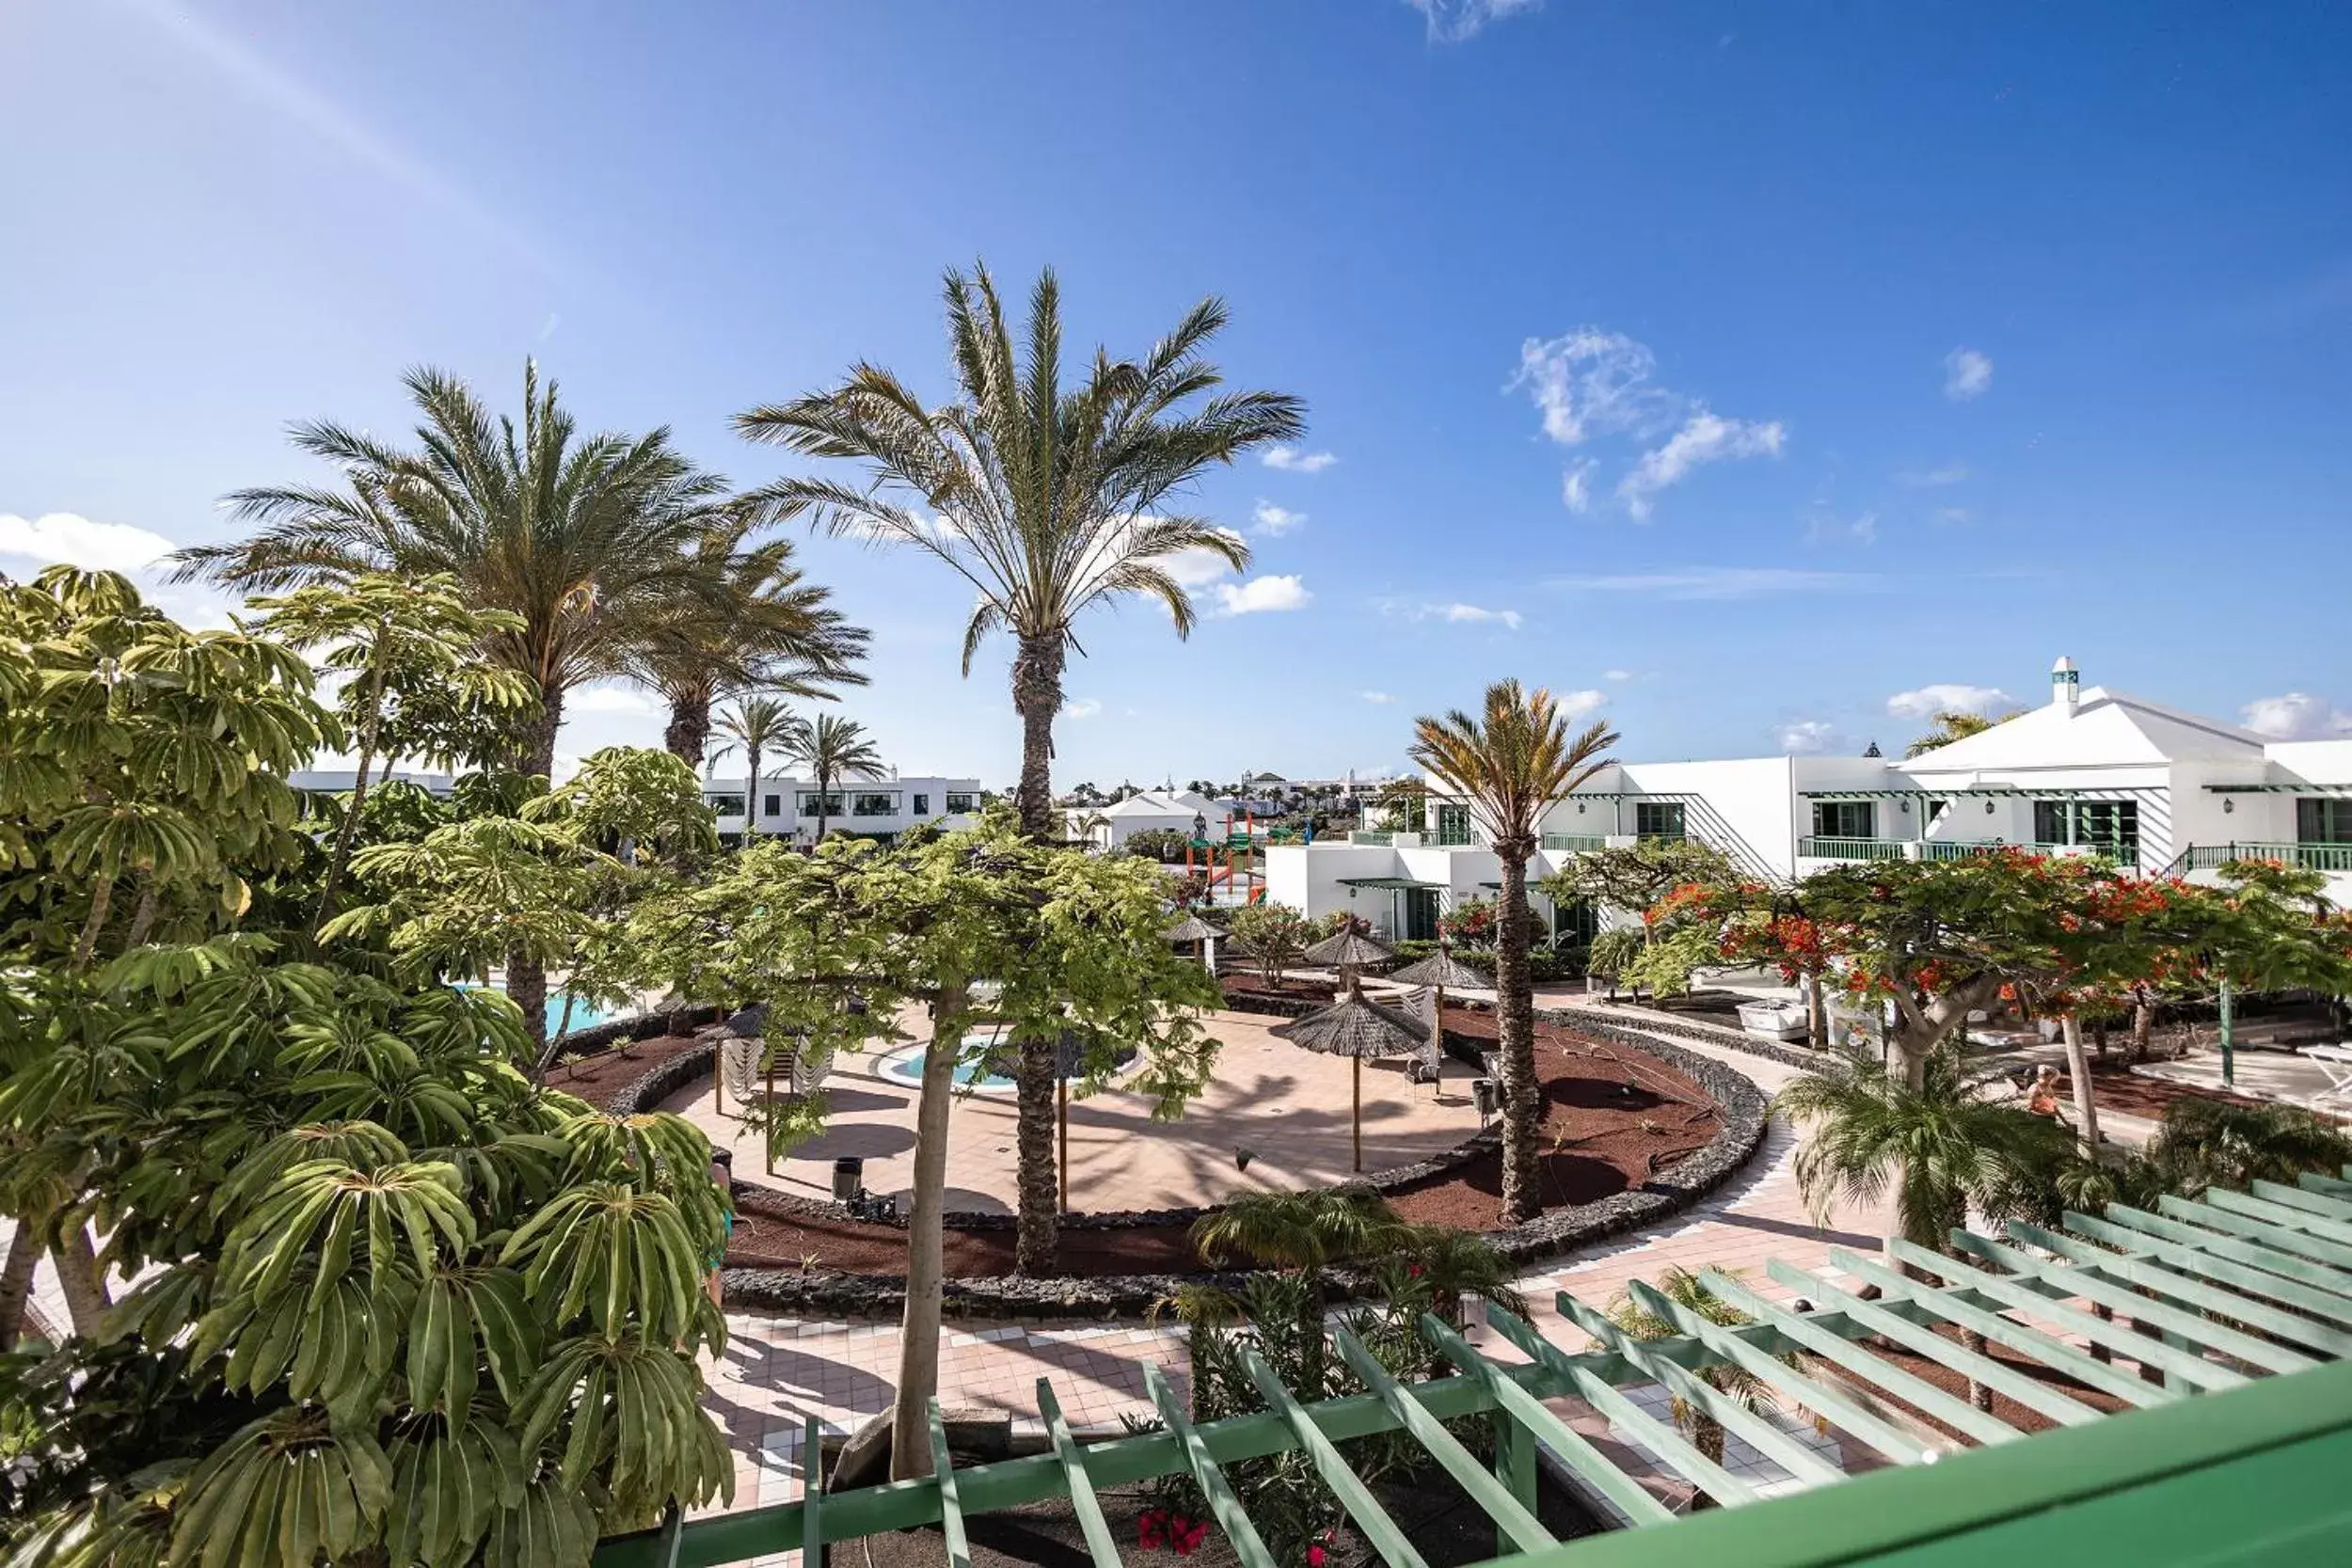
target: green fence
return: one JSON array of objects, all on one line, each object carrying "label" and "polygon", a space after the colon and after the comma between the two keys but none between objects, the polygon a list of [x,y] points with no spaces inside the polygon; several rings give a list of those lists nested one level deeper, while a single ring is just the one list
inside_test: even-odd
[{"label": "green fence", "polygon": [[2307,843],[2233,843],[2222,845],[2193,845],[2174,866],[2185,870],[2216,869],[2233,861],[2273,861],[2304,870],[2336,873],[2352,872],[2352,844]]},{"label": "green fence", "polygon": [[1906,841],[1835,836],[1805,836],[1799,840],[1798,851],[1801,857],[1851,861],[1887,861],[1906,859]]}]

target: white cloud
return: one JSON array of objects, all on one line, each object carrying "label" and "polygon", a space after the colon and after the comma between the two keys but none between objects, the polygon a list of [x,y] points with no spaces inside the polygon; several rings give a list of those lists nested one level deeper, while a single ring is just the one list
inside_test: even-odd
[{"label": "white cloud", "polygon": [[1548,579],[1548,586],[1580,592],[1635,594],[1677,600],[1730,600],[1794,593],[1859,591],[1876,587],[1880,580],[1875,575],[1781,568],[1701,567],[1637,574],[1563,577]]},{"label": "white cloud", "polygon": [[1915,488],[1944,487],[1959,483],[1969,478],[1970,469],[1966,464],[1956,461],[1929,469],[1900,471],[1895,476],[1898,483],[1907,487]]},{"label": "white cloud", "polygon": [[99,522],[70,513],[50,513],[31,520],[17,515],[0,515],[0,555],[30,558],[41,565],[67,563],[87,570],[107,570],[128,573],[151,565],[177,547],[171,541],[146,530],[125,524]]},{"label": "white cloud", "polygon": [[1587,689],[1555,694],[1555,701],[1563,717],[1572,721],[1589,716],[1607,704],[1609,699],[1606,693],[1597,689]]},{"label": "white cloud", "polygon": [[1949,524],[1962,524],[1970,520],[1972,514],[1967,508],[1958,507],[1947,507],[1937,510],[1935,517],[1938,522]]},{"label": "white cloud", "polygon": [[1290,445],[1274,445],[1262,454],[1262,464],[1279,470],[1315,474],[1332,466],[1339,460],[1328,451],[1310,452]]},{"label": "white cloud", "polygon": [[1927,719],[1938,712],[1952,711],[1985,714],[1997,705],[2012,704],[2014,699],[1998,689],[1958,683],[1933,683],[1915,689],[1899,692],[1886,700],[1886,711],[1895,718]]},{"label": "white cloud", "polygon": [[1805,537],[1807,544],[1816,546],[1849,541],[1867,546],[1876,544],[1879,532],[1877,513],[1866,513],[1849,521],[1824,512],[1816,515],[1808,521]]},{"label": "white cloud", "polygon": [[1239,584],[1221,582],[1216,585],[1220,615],[1232,616],[1253,613],[1296,610],[1306,606],[1312,598],[1297,575],[1267,575],[1251,578]]},{"label": "white cloud", "polygon": [[1674,419],[1677,399],[1653,382],[1655,357],[1647,347],[1630,337],[1586,325],[1551,340],[1527,339],[1522,343],[1520,366],[1504,390],[1525,389],[1540,413],[1543,434],[1558,444],[1576,446],[1597,434],[1629,432],[1638,434],[1662,428]]},{"label": "white cloud", "polygon": [[1097,717],[1103,712],[1104,705],[1099,699],[1086,698],[1066,700],[1062,709],[1063,716],[1073,721],[1081,721]]},{"label": "white cloud", "polygon": [[1836,736],[1835,726],[1825,721],[1799,721],[1781,725],[1776,734],[1777,744],[1783,752],[1791,754],[1812,754],[1825,751]]},{"label": "white cloud", "polygon": [[1384,612],[1416,622],[1437,620],[1456,624],[1499,624],[1512,630],[1519,629],[1523,617],[1515,610],[1488,608],[1463,602],[1427,602],[1415,604],[1397,601],[1384,601],[1379,605]]},{"label": "white cloud", "polygon": [[1787,435],[1780,420],[1761,422],[1724,419],[1699,405],[1666,443],[1646,452],[1619,483],[1616,493],[1636,519],[1647,519],[1653,509],[1653,498],[1704,464],[1765,455],[1779,456]]},{"label": "white cloud", "polygon": [[1542,0],[1407,0],[1408,4],[1423,15],[1428,39],[1434,42],[1460,42],[1474,37],[1489,24],[1538,8]]},{"label": "white cloud", "polygon": [[[1203,587],[1231,574],[1232,567],[1223,557],[1206,548],[1191,547],[1154,559],[1152,562],[1187,589]],[[1238,543],[1242,536],[1231,530],[1219,530]]]},{"label": "white cloud", "polygon": [[1383,691],[1368,690],[1360,693],[1361,699],[1367,703],[1383,705],[1392,704],[1396,699],[1391,694]]},{"label": "white cloud", "polygon": [[656,711],[655,702],[645,693],[630,687],[609,685],[591,685],[576,689],[566,695],[564,705],[567,714],[602,714],[644,715]]},{"label": "white cloud", "polygon": [[1260,532],[1274,536],[1285,534],[1307,522],[1308,515],[1260,499],[1254,509],[1253,517]]},{"label": "white cloud", "polygon": [[2352,711],[2344,710],[2314,695],[2292,691],[2283,695],[2255,699],[2241,710],[2244,727],[2273,739],[2285,740],[2334,738],[2352,735]]},{"label": "white cloud", "polygon": [[1950,352],[1944,360],[1946,374],[1944,391],[1947,398],[1953,401],[1968,401],[1982,395],[1989,388],[1994,374],[1994,361],[1986,355],[1973,348],[1960,347]]},{"label": "white cloud", "polygon": [[1632,673],[1627,670],[1619,669],[1612,669],[1604,672],[1604,678],[1613,682],[1624,682],[1632,679]]},{"label": "white cloud", "polygon": [[1562,497],[1564,504],[1572,512],[1581,515],[1588,512],[1591,504],[1590,483],[1591,475],[1597,467],[1597,459],[1584,458],[1569,466],[1563,473]]}]

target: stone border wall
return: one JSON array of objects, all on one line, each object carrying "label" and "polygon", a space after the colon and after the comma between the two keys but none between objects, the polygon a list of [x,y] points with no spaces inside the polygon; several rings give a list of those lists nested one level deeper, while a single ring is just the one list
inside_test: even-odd
[{"label": "stone border wall", "polygon": [[[1763,1141],[1771,1101],[1754,1083],[1726,1065],[1639,1032],[1578,1014],[1546,1008],[1538,1017],[1663,1062],[1715,1098],[1724,1124],[1715,1138],[1670,1170],[1636,1188],[1587,1204],[1548,1212],[1525,1227],[1487,1233],[1486,1239],[1516,1263],[1530,1263],[1657,1222],[1696,1203],[1746,1164]],[[1248,1275],[1222,1273],[947,1280],[943,1287],[943,1310],[950,1317],[982,1319],[1038,1317],[1134,1317],[1145,1315],[1187,1284],[1236,1289]],[[904,1307],[904,1280],[898,1275],[803,1274],[787,1270],[738,1268],[723,1272],[725,1300],[732,1307],[834,1318],[892,1316]],[[1335,1300],[1369,1294],[1373,1279],[1361,1270],[1328,1270],[1326,1283]]]},{"label": "stone border wall", "polygon": [[556,1037],[551,1042],[550,1067],[573,1058],[592,1054],[620,1044],[688,1033],[716,1022],[722,1014],[716,1006],[701,1005],[684,1008],[635,1013],[610,1020]]},{"label": "stone border wall", "polygon": [[1606,1006],[1597,1003],[1585,1006],[1537,1009],[1537,1017],[1568,1027],[1601,1031],[1611,1028],[1670,1035],[1740,1052],[1808,1071],[1836,1065],[1835,1055],[1720,1025],[1696,1022],[1631,1004]]}]

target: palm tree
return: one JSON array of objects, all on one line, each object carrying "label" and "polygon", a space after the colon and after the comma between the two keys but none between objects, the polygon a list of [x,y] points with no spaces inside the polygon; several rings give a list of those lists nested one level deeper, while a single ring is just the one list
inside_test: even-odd
[{"label": "palm tree", "polygon": [[[1727,1327],[1739,1327],[1752,1321],[1747,1315],[1709,1292],[1698,1275],[1677,1265],[1670,1267],[1651,1287],[1671,1303],[1712,1323]],[[1768,1385],[1756,1373],[1737,1365],[1723,1362],[1697,1370],[1692,1374],[1738,1407],[1755,1414],[1775,1402]],[[1608,1304],[1607,1314],[1617,1328],[1634,1339],[1654,1340],[1682,1338],[1682,1329],[1674,1322],[1644,1307],[1627,1291],[1622,1291]],[[1720,1421],[1677,1393],[1671,1397],[1671,1416],[1702,1456],[1721,1465],[1724,1457],[1725,1433]],[[1737,1278],[1739,1270],[1719,1271]]]},{"label": "palm tree", "polygon": [[[819,477],[786,478],[760,497],[830,532],[922,550],[963,579],[977,594],[961,646],[964,673],[991,631],[1012,635],[1011,694],[1024,726],[1022,773],[1014,800],[1024,832],[1041,840],[1057,835],[1050,778],[1053,723],[1064,702],[1062,676],[1080,614],[1132,594],[1159,600],[1182,638],[1197,619],[1191,595],[1170,568],[1183,554],[1245,569],[1250,554],[1236,533],[1165,508],[1205,471],[1262,444],[1295,439],[1305,430],[1301,400],[1276,392],[1218,392],[1221,375],[1200,354],[1229,319],[1222,301],[1203,299],[1141,358],[1114,360],[1099,348],[1079,385],[1064,387],[1058,283],[1047,269],[1032,290],[1024,359],[987,270],[948,271],[944,286],[957,400],[928,408],[895,373],[860,364],[839,387],[748,411],[735,421],[742,435],[804,454],[862,462],[872,483],[861,485]],[[1023,1039],[1018,1069],[1020,1198],[1017,1267],[1027,1273],[1051,1269],[1057,1248],[1058,1198],[1054,1177],[1054,1040]]]},{"label": "palm tree", "polygon": [[1322,1387],[1322,1333],[1326,1296],[1320,1272],[1330,1264],[1392,1255],[1414,1245],[1422,1233],[1400,1218],[1371,1186],[1350,1185],[1307,1191],[1246,1193],[1201,1217],[1192,1227],[1191,1238],[1201,1258],[1213,1266],[1242,1259],[1257,1266],[1295,1271],[1305,1285],[1299,1310],[1307,1373],[1305,1386]]},{"label": "palm tree", "polygon": [[1497,1009],[1502,1073],[1504,1224],[1517,1225],[1533,1220],[1542,1208],[1538,1166],[1544,1109],[1535,1073],[1526,864],[1540,847],[1539,824],[1546,808],[1600,771],[1618,735],[1597,721],[1573,739],[1551,694],[1542,688],[1524,693],[1516,679],[1505,679],[1486,689],[1483,720],[1454,709],[1441,719],[1421,717],[1410,755],[1441,789],[1459,796],[1487,834],[1501,864],[1500,918],[1496,952]]},{"label": "palm tree", "polygon": [[1931,715],[1929,730],[1909,744],[1904,753],[1906,758],[1913,758],[1984,731],[2021,715],[2024,710],[2018,709],[1994,717],[1960,709],[1942,709]]},{"label": "palm tree", "polygon": [[[277,592],[311,584],[345,585],[371,572],[453,576],[469,605],[518,615],[522,629],[492,633],[481,644],[485,660],[530,678],[541,698],[536,714],[513,736],[511,763],[522,774],[550,775],[567,691],[585,681],[624,673],[650,629],[691,610],[724,623],[741,608],[727,546],[763,504],[729,495],[723,478],[696,467],[671,447],[668,431],[583,436],[531,362],[525,365],[522,423],[491,413],[463,381],[430,368],[409,372],[404,382],[421,416],[413,451],[331,421],[294,425],[294,445],[341,469],[345,489],[280,485],[237,491],[228,499],[232,517],[258,527],[245,541],[186,549],[173,558],[173,580],[205,578],[246,591]],[[544,1045],[546,974],[534,963],[510,962],[506,986],[537,1042]]]},{"label": "palm tree", "polygon": [[714,728],[726,741],[711,756],[712,763],[739,748],[746,758],[744,841],[747,845],[757,832],[758,792],[762,758],[771,752],[786,753],[794,736],[806,727],[779,699],[762,695],[747,695],[738,700],[729,710],[720,713]]},{"label": "palm tree", "polygon": [[854,667],[865,655],[869,635],[828,605],[830,590],[803,581],[787,539],[776,539],[746,551],[726,546],[727,589],[737,607],[731,615],[714,615],[702,604],[684,600],[648,625],[644,638],[628,651],[626,668],[632,678],[655,691],[669,708],[663,740],[664,748],[701,770],[707,752],[713,705],[726,690],[754,690],[803,699],[829,699],[833,686],[866,684],[866,676]]},{"label": "palm tree", "polygon": [[827,830],[832,792],[837,783],[847,780],[870,780],[883,777],[884,770],[879,751],[859,723],[835,715],[820,715],[812,722],[799,724],[783,739],[784,753],[810,773],[817,786],[817,841],[821,843]]}]

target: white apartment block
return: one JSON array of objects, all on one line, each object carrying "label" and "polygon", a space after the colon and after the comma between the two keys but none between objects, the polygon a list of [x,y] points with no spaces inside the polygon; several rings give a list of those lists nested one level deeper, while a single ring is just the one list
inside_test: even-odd
[{"label": "white apartment block", "polygon": [[1098,807],[1062,807],[1067,838],[1104,850],[1120,847],[1138,832],[1171,830],[1193,839],[1212,838],[1221,843],[1232,831],[1237,815],[1228,806],[1190,790],[1145,790],[1113,804]]},{"label": "white apartment block", "polygon": [[[870,781],[838,781],[822,801],[814,782],[794,777],[763,775],[749,794],[749,804],[756,811],[755,831],[760,834],[785,837],[804,845],[814,842],[821,810],[827,833],[842,832],[886,840],[921,824],[954,830],[974,826],[979,810],[980,789],[977,778],[899,777]],[[714,812],[722,836],[739,836],[745,832],[747,793],[743,777],[731,782],[722,778],[705,779],[702,794]]]},{"label": "white apartment block", "polygon": [[[2105,853],[2140,873],[2206,879],[2231,858],[2272,857],[2327,874],[2329,897],[2352,905],[2352,739],[2287,742],[2102,688],[2084,689],[2070,658],[2053,668],[2051,701],[2005,722],[1913,759],[1813,756],[1613,765],[1547,811],[1530,880],[1552,874],[1577,852],[1655,838],[1693,838],[1711,844],[1756,877],[1785,880],[1838,862],[1959,858],[2006,844],[2063,855]],[[1267,849],[1267,896],[1315,916],[1349,909],[1388,937],[1434,938],[1439,911],[1499,887],[1500,863],[1464,806],[1432,790],[1420,832],[1360,832],[1343,842]]]}]

